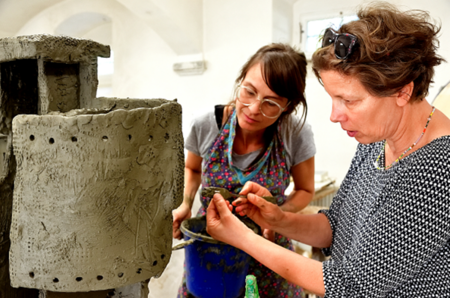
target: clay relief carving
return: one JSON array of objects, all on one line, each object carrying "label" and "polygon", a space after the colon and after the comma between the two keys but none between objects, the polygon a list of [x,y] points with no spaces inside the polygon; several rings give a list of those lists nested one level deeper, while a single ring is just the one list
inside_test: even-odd
[{"label": "clay relief carving", "polygon": [[[90,41],[58,36],[39,35],[0,39],[0,188],[8,190],[0,193],[1,208],[0,221],[0,276],[8,266],[8,245],[11,286],[63,292],[84,292],[116,288],[142,281],[161,274],[170,259],[172,242],[172,210],[181,203],[184,179],[184,156],[181,126],[181,107],[177,102],[160,99],[136,99],[94,98],[98,84],[96,56],[109,57],[109,47]],[[9,293],[8,282],[0,283],[0,293]]]},{"label": "clay relief carving", "polygon": [[54,115],[41,116],[19,115],[13,120],[14,150],[17,164],[11,232],[10,269],[12,285],[58,291],[83,291],[107,289],[141,281],[162,273],[169,260],[171,252],[171,212],[177,202],[183,169],[183,157],[178,153],[184,149],[180,131],[181,109],[176,102],[167,102],[159,107],[113,111],[106,114],[83,114],[74,116]]}]

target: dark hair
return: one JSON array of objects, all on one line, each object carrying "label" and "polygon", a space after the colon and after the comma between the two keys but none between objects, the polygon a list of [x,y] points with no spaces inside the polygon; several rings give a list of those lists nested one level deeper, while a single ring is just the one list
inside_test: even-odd
[{"label": "dark hair", "polygon": [[393,5],[386,2],[372,3],[358,11],[357,15],[359,19],[342,25],[338,32],[354,34],[358,39],[357,45],[346,61],[337,59],[334,54],[334,44],[317,50],[312,56],[313,70],[320,82],[320,70],[334,70],[346,75],[355,76],[372,95],[381,97],[390,96],[398,92],[407,84],[414,81],[414,87],[410,101],[421,100],[427,96],[429,85],[433,82],[434,68],[445,60],[436,53],[439,43],[437,36],[441,28],[431,23],[429,13],[421,10],[411,10],[402,12]]},{"label": "dark hair", "polygon": [[307,64],[305,55],[297,51],[289,45],[280,43],[272,43],[261,48],[244,64],[235,82],[239,84],[245,77],[250,68],[256,64],[261,63],[263,78],[268,87],[278,95],[288,99],[289,104],[286,111],[282,113],[277,122],[281,121],[295,110],[301,104],[303,108],[301,119],[303,124],[306,117],[307,111],[307,105],[304,93],[306,84],[305,82],[307,70],[306,67]]}]

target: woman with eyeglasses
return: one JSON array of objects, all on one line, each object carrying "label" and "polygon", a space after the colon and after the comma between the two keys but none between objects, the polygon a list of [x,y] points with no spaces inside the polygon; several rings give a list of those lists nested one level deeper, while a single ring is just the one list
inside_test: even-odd
[{"label": "woman with eyeglasses", "polygon": [[443,60],[436,52],[438,44],[437,35],[440,29],[431,22],[427,12],[414,10],[402,12],[388,3],[370,4],[358,12],[359,20],[342,25],[340,30],[326,29],[323,39],[323,47],[315,52],[312,59],[314,72],[331,98],[332,110],[331,121],[339,123],[348,135],[360,143],[349,170],[329,209],[312,215],[288,213],[260,198],[271,194],[269,190],[252,183],[246,184],[240,193],[249,195],[235,208],[241,215],[245,214],[261,226],[315,247],[322,247],[325,254],[332,258],[321,263],[282,249],[251,233],[229,210],[230,206],[219,195],[215,195],[207,211],[207,231],[215,238],[242,249],[285,278],[321,296],[330,297],[450,297],[450,120],[441,112],[430,105],[426,98],[434,70]]},{"label": "woman with eyeglasses", "polygon": [[[184,200],[180,207],[173,212],[173,238],[181,238],[180,227],[182,221],[191,217],[191,209],[195,195],[199,187],[219,187],[228,189],[232,193],[238,194],[246,182],[251,181],[262,185],[271,191],[281,209],[287,212],[296,212],[304,208],[311,201],[314,191],[314,160],[315,148],[312,131],[309,125],[304,123],[306,115],[306,101],[304,96],[306,71],[306,60],[304,55],[285,44],[270,44],[258,50],[243,67],[236,81],[236,90],[232,105],[226,106],[217,106],[215,110],[195,120],[184,147],[188,150],[185,168],[185,187]],[[249,273],[257,278],[259,288],[264,297],[301,297],[301,288],[289,282],[256,261],[251,259]],[[289,239],[266,228],[263,232],[264,236],[283,248],[293,249]],[[205,215],[211,198],[199,196],[202,204],[197,216]],[[177,297],[190,297],[184,280]],[[288,197],[285,192],[290,182],[290,175],[293,179],[294,188]],[[300,118],[293,113],[298,107],[303,112]]]}]

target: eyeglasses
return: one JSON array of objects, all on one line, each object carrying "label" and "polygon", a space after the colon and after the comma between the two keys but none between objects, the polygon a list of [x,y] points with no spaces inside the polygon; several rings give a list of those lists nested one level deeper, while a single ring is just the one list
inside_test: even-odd
[{"label": "eyeglasses", "polygon": [[322,43],[322,48],[330,45],[334,43],[334,50],[336,58],[343,60],[347,59],[352,52],[353,47],[355,46],[358,40],[356,36],[352,35],[353,34],[345,33],[338,34],[331,28],[327,28],[323,36]]},{"label": "eyeglasses", "polygon": [[255,102],[260,101],[260,106],[259,104],[260,111],[265,117],[270,118],[275,118],[279,116],[289,104],[289,102],[285,107],[281,107],[281,105],[274,101],[266,98],[260,99],[258,95],[254,90],[249,87],[243,85],[239,85],[236,91],[236,97],[244,106],[248,107],[255,103]]}]

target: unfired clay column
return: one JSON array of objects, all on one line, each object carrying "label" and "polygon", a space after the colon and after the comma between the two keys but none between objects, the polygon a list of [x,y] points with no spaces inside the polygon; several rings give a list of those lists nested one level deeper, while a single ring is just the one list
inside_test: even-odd
[{"label": "unfired clay column", "polygon": [[[31,297],[37,297],[37,290],[19,290],[11,288],[8,271],[9,266],[8,253],[10,244],[9,235],[12,206],[12,194],[16,169],[16,163],[12,151],[12,121],[15,116],[21,114],[45,114],[50,111],[67,111],[73,108],[80,107],[80,104],[94,98],[98,82],[96,60],[97,56],[109,57],[109,47],[90,41],[44,35],[26,36],[0,39],[0,182],[0,297],[4,298]],[[76,99],[58,96],[59,87],[67,82],[78,87],[76,93]],[[73,101],[72,105],[67,105],[67,101]]]},{"label": "unfired clay column", "polygon": [[[0,297],[38,297],[35,290],[17,290],[10,287],[7,273],[12,194],[14,188],[13,216],[11,233],[10,268],[12,286],[43,289],[40,298],[93,297],[140,297],[141,283],[135,283],[162,273],[171,255],[171,210],[181,203],[184,171],[183,140],[181,130],[181,107],[176,101],[105,98],[95,98],[97,83],[97,56],[109,57],[110,48],[92,41],[59,36],[36,35],[0,39],[0,73],[1,77],[0,132]],[[109,290],[131,284],[132,287]]]},{"label": "unfired clay column", "polygon": [[16,289],[11,287],[9,277],[9,263],[8,252],[10,245],[9,235],[11,219],[14,179],[16,172],[16,162],[12,150],[12,121],[15,116],[21,114],[45,114],[51,111],[66,112],[74,108],[79,108],[95,98],[98,81],[97,76],[97,56],[109,57],[110,49],[106,46],[87,40],[81,40],[67,37],[43,35],[35,35],[0,39],[0,184],[0,297],[5,298],[30,297],[37,298],[38,290]]}]

